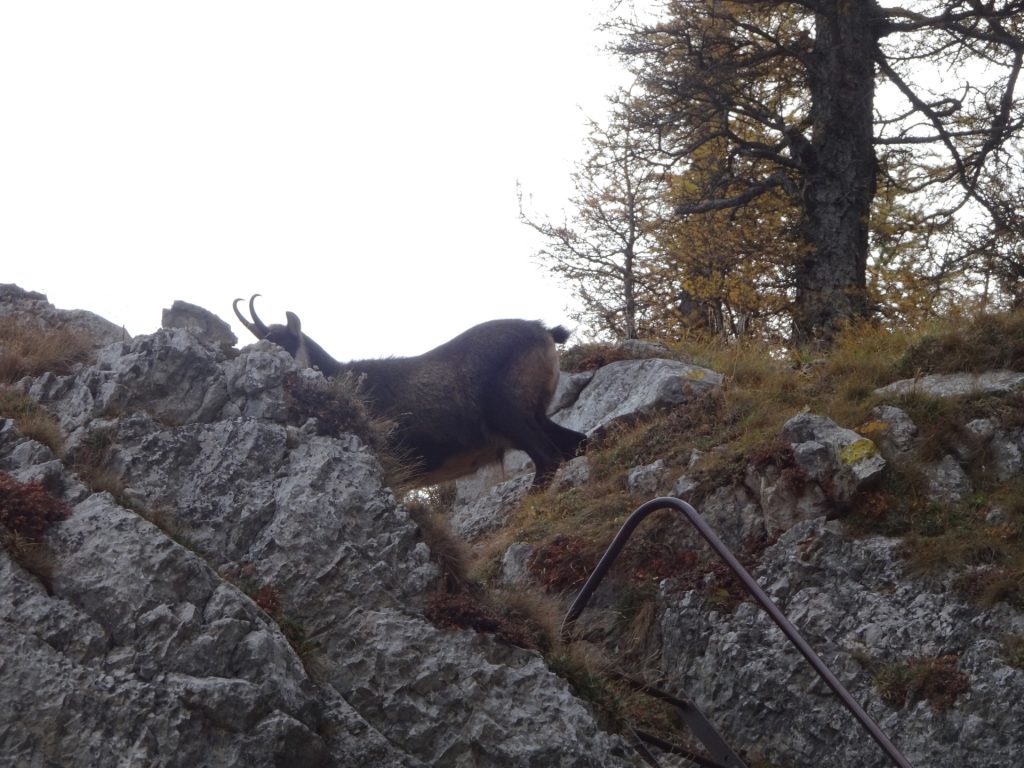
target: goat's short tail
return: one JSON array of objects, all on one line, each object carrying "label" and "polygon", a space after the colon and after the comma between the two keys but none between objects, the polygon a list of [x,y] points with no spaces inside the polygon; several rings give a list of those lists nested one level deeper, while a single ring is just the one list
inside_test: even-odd
[{"label": "goat's short tail", "polygon": [[566,342],[571,334],[571,332],[560,325],[553,328],[549,329],[549,333],[555,342],[561,344]]}]

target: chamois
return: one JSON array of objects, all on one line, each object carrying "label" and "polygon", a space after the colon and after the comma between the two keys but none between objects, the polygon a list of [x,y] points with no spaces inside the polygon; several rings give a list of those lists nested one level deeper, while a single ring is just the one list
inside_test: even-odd
[{"label": "chamois", "polygon": [[249,301],[250,320],[241,315],[236,298],[232,306],[241,323],[259,339],[266,339],[286,349],[300,365],[319,369],[327,378],[350,372],[357,378],[373,412],[395,421],[394,443],[414,461],[417,485],[431,485],[469,474],[485,464],[501,460],[507,448],[517,448],[526,452],[535,464],[534,487],[546,487],[563,461],[573,457],[585,446],[586,435],[555,424],[546,414],[559,378],[559,363],[555,343],[564,343],[570,334],[562,327],[546,328],[541,322],[516,319],[491,320],[475,326],[434,349],[416,357],[371,359],[340,363],[302,331],[299,317],[286,311],[287,325],[265,325],[256,314],[254,304],[257,293]]}]

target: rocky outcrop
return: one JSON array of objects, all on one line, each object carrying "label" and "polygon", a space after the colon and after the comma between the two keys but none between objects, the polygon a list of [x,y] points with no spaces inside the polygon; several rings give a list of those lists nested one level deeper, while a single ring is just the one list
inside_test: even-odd
[{"label": "rocky outcrop", "polygon": [[[548,671],[539,655],[470,631],[437,628],[422,615],[425,598],[438,576],[418,529],[386,486],[376,457],[355,435],[319,436],[315,421],[291,423],[285,377],[318,377],[298,370],[286,352],[263,342],[232,354],[186,329],[172,328],[101,349],[96,363],[68,376],[45,375],[19,385],[55,415],[68,437],[63,461],[4,422],[0,431],[0,469],[21,481],[41,479],[72,506],[69,519],[52,527],[40,546],[47,562],[45,578],[0,549],[0,628],[6,647],[0,667],[0,763],[18,765],[571,766],[618,766],[638,764],[621,740],[602,731],[564,681]],[[116,479],[107,492],[94,492],[82,481],[86,468]]]},{"label": "rocky outcrop", "polygon": [[[238,352],[210,335],[211,322],[188,312],[155,334],[129,340],[120,335],[68,375],[45,374],[17,384],[58,418],[67,450],[60,457],[0,419],[0,470],[21,482],[38,481],[69,505],[72,513],[27,550],[0,549],[0,763],[5,765],[616,766],[640,764],[623,740],[600,729],[588,709],[536,654],[476,632],[438,627],[423,616],[439,573],[416,525],[390,492],[376,455],[354,434],[325,435],[317,419],[297,418],[289,387],[321,381],[318,373],[298,370],[286,352],[264,341]],[[698,509],[734,551],[760,540],[754,576],[915,766],[1011,767],[1019,763],[1024,674],[1003,640],[1024,637],[1023,615],[1003,603],[984,608],[965,602],[942,575],[926,579],[905,569],[896,539],[850,535],[835,518],[902,461],[920,461],[922,432],[900,404],[904,394],[939,396],[1018,391],[1016,375],[916,379],[880,393],[887,399],[856,432],[810,412],[795,415],[780,429],[777,444],[715,476],[703,469],[720,448],[694,453],[685,468],[662,459],[622,470],[627,492],[638,498],[668,494],[699,499]],[[657,631],[645,657],[660,686],[689,695],[752,765],[883,766],[887,760],[758,607],[727,600],[687,576],[657,583]],[[719,374],[656,356],[564,376],[554,403],[555,420],[594,436],[614,424],[691,402],[720,386]],[[1024,474],[1024,427],[996,416],[972,419],[920,474],[934,510],[970,497],[976,466],[1001,483]],[[460,483],[453,527],[469,539],[494,530],[517,508],[530,480],[525,461],[512,456],[499,472]],[[510,545],[497,567],[500,582],[530,591],[532,543]],[[0,289],[0,310],[50,312],[43,296]],[[554,481],[560,489],[588,484],[591,465],[586,456],[567,462]],[[1013,536],[1019,513],[992,505],[984,521]],[[905,681],[913,665],[933,665],[938,680],[916,689]]]},{"label": "rocky outcrop", "polygon": [[[928,583],[907,573],[895,551],[900,542],[887,538],[850,538],[837,523],[820,519],[797,524],[768,549],[754,575],[842,682],[914,765],[1013,768],[1019,765],[1021,725],[1024,720],[1024,670],[1008,665],[999,638],[1024,632],[1024,616],[1004,605],[983,609],[964,603],[942,583]],[[710,609],[698,591],[676,593],[669,581],[662,586],[662,669],[668,687],[687,692],[733,745],[771,765],[826,765],[842,768],[890,765],[889,761],[758,606],[744,601],[732,612]],[[900,703],[882,701],[887,674],[898,680],[898,671],[925,660],[934,660],[959,693],[952,703],[908,694]]]},{"label": "rocky outcrop", "polygon": [[238,341],[237,337],[231,330],[230,325],[211,312],[203,308],[185,301],[176,300],[169,309],[163,309],[161,324],[163,328],[181,328],[193,330],[195,334],[207,341],[221,344],[227,347],[233,347]]},{"label": "rocky outcrop", "polygon": [[90,339],[96,348],[118,341],[131,338],[124,329],[91,312],[83,310],[71,310],[57,309],[49,302],[44,294],[25,290],[14,284],[0,284],[0,318],[8,318],[25,327],[52,330],[67,329],[78,333]]},{"label": "rocky outcrop", "polygon": [[[783,425],[783,437],[792,447],[795,462],[805,474],[823,489],[827,489],[830,503],[840,509],[849,505],[856,495],[870,487],[879,480],[886,464],[873,441],[849,429],[841,427],[825,417],[804,413],[790,419]],[[790,528],[788,524],[780,530]]]},{"label": "rocky outcrop", "polygon": [[638,360],[623,360],[603,366],[589,375],[585,384],[569,403],[556,397],[556,408],[551,417],[564,426],[591,434],[624,419],[633,419],[659,409],[687,402],[721,386],[723,379],[720,374],[709,369],[677,361],[657,358]]},{"label": "rocky outcrop", "polygon": [[1021,390],[1024,386],[1024,373],[1015,371],[991,371],[980,373],[931,374],[912,379],[899,380],[876,390],[876,394],[887,397],[892,397],[910,394],[921,394],[940,397],[949,397],[984,394],[1004,394]]}]

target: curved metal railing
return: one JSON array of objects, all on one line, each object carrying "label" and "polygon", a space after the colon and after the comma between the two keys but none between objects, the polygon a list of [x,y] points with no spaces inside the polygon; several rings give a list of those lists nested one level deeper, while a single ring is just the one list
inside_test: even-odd
[{"label": "curved metal railing", "polygon": [[638,525],[650,514],[661,509],[672,508],[684,515],[738,578],[744,588],[766,612],[834,693],[896,766],[900,768],[913,768],[878,725],[865,711],[817,655],[779,608],[772,601],[694,508],[686,502],[672,497],[659,497],[645,503],[635,510],[624,523],[570,607],[561,626],[562,637],[567,638],[569,629],[585,608],[590,598]]}]

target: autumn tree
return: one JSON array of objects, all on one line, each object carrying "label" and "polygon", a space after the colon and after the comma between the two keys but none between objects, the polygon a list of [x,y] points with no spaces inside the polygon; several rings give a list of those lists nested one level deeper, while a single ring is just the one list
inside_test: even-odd
[{"label": "autumn tree", "polygon": [[[684,177],[702,151],[715,158],[715,167],[701,172],[699,190],[675,200],[675,214],[681,218],[761,207],[779,213],[752,218],[784,235],[797,223],[802,244],[791,267],[794,340],[829,342],[844,322],[873,312],[867,277],[872,251],[872,217],[912,211],[916,245],[935,249],[938,237],[946,254],[932,275],[990,275],[1007,291],[1019,277],[1016,246],[1023,231],[1012,200],[1020,193],[1006,180],[1020,177],[1021,104],[1014,98],[1024,50],[1024,0],[933,0],[890,9],[872,0],[670,0],[658,22],[624,22],[620,54],[634,71],[642,93],[636,104],[637,130],[649,138],[658,157]],[[913,244],[889,233],[877,240],[879,256],[904,269],[913,264]],[[899,287],[898,269],[889,269],[890,288]],[[886,192],[886,205],[879,205],[879,188]]]},{"label": "autumn tree", "polygon": [[650,325],[659,305],[671,304],[673,290],[657,273],[651,229],[660,204],[661,170],[644,156],[644,145],[633,138],[635,122],[629,113],[629,98],[620,98],[607,125],[592,122],[587,155],[573,174],[574,194],[570,201],[572,209],[561,221],[539,216],[520,207],[522,220],[546,239],[537,257],[569,285],[580,300],[582,309],[577,318],[595,333],[621,339],[631,339],[650,334]]}]

